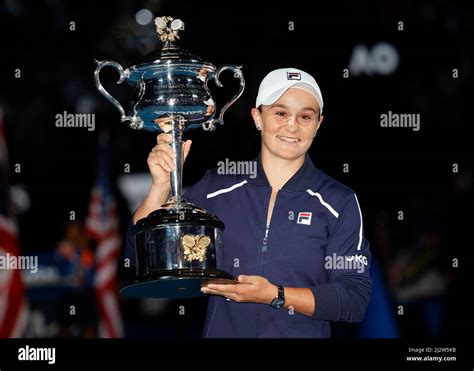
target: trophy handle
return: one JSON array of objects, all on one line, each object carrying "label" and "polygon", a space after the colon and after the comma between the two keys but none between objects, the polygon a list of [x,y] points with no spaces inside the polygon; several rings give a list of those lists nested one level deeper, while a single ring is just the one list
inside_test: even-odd
[{"label": "trophy handle", "polygon": [[[130,127],[133,129],[141,129],[143,126],[143,121],[138,117],[136,115],[132,116],[126,116],[125,112],[122,106],[115,98],[110,95],[102,85],[99,78],[99,74],[101,69],[106,66],[110,66],[115,68],[118,72],[120,77],[116,84],[121,84],[126,77],[122,66],[118,63],[114,61],[103,61],[93,60],[98,64],[94,73],[95,84],[100,93],[116,107],[119,111],[121,115],[121,122],[130,121]],[[144,92],[144,85],[142,82],[140,85],[140,91],[139,95],[142,96]]]},{"label": "trophy handle", "polygon": [[[216,74],[211,77],[215,80],[216,85],[219,87],[223,86],[219,79],[221,73],[226,70],[230,70],[234,72],[234,77],[240,79],[240,85],[238,91],[228,103],[224,105],[220,112],[218,119],[209,120],[201,125],[205,131],[212,131],[216,129],[215,124],[218,123],[224,125],[223,115],[226,111],[242,94],[245,87],[245,80],[243,74],[241,70],[241,66],[239,67],[231,65],[222,65],[216,72]],[[206,87],[207,85],[207,79],[206,81]]]}]

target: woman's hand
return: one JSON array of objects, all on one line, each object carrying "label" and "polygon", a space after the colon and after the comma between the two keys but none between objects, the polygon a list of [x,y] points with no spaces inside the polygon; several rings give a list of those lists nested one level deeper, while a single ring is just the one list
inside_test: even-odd
[{"label": "woman's hand", "polygon": [[[149,154],[147,161],[148,166],[153,179],[151,187],[146,197],[136,211],[133,217],[134,224],[139,220],[148,216],[151,212],[155,210],[165,203],[168,198],[171,186],[170,183],[170,172],[175,169],[174,160],[175,154],[170,145],[172,138],[169,134],[162,133],[157,136],[157,145],[153,148]],[[183,144],[184,161],[190,151],[192,141],[190,139]]]},{"label": "woman's hand", "polygon": [[[174,159],[176,155],[170,145],[172,139],[171,135],[162,133],[157,136],[157,145],[153,147],[147,159],[147,163],[155,185],[168,186],[170,182],[170,172],[175,170]],[[192,140],[188,140],[183,143],[184,160],[185,160],[190,151]]]},{"label": "woman's hand", "polygon": [[239,283],[235,284],[209,284],[200,290],[204,293],[214,295],[220,295],[237,302],[250,302],[266,304],[270,304],[273,299],[277,297],[278,291],[277,286],[268,281],[265,277],[253,275],[252,276],[246,275],[240,275],[238,278]]}]

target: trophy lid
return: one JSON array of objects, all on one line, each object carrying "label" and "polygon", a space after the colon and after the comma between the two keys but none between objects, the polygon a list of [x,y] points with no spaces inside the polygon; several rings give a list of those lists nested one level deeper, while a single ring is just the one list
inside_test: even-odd
[{"label": "trophy lid", "polygon": [[137,221],[136,225],[133,226],[132,230],[132,234],[136,234],[150,229],[172,224],[185,224],[204,225],[224,230],[226,225],[214,215],[208,213],[203,209],[196,207],[192,204],[183,201],[183,208],[162,208],[150,213],[148,217],[143,218]]},{"label": "trophy lid", "polygon": [[129,68],[126,74],[128,79],[132,81],[136,81],[153,75],[156,69],[167,68],[174,66],[182,66],[193,67],[201,69],[203,68],[209,71],[215,71],[216,69],[212,63],[206,61],[187,50],[176,46],[174,42],[179,39],[178,32],[183,29],[184,23],[179,19],[174,19],[168,16],[155,18],[155,22],[160,40],[164,43],[162,48],[154,51],[147,55],[143,63]]},{"label": "trophy lid", "polygon": [[156,50],[147,55],[143,63],[175,63],[173,62],[187,63],[201,65],[209,65],[210,67],[214,67],[212,64],[193,54],[187,50],[177,47],[174,43],[170,42],[166,42],[161,50]]}]

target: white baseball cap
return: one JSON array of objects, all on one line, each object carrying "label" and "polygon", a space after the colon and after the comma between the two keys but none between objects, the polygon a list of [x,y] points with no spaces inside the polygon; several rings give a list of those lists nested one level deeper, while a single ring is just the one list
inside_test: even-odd
[{"label": "white baseball cap", "polygon": [[280,69],[276,69],[265,76],[260,85],[256,101],[256,107],[263,105],[270,105],[277,101],[290,87],[303,89],[313,95],[319,104],[321,115],[323,108],[323,101],[320,89],[317,83],[313,77],[307,73],[301,70],[293,68],[284,68]]}]

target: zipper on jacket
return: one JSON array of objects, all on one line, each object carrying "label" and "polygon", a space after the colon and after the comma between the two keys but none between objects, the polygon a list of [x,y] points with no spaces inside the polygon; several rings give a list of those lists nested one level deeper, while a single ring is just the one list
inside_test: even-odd
[{"label": "zipper on jacket", "polygon": [[[274,205],[270,219],[270,221],[266,226],[261,248],[260,276],[264,275],[263,274],[263,269],[264,253],[266,253],[270,227],[273,217],[275,210],[278,193],[277,193],[275,197]],[[257,307],[256,330],[256,337],[258,338],[259,333],[260,311],[261,308]],[[268,213],[268,209],[270,205],[271,195],[270,193],[270,198],[268,202],[267,211],[265,215],[265,222]]]},{"label": "zipper on jacket", "polygon": [[270,226],[270,224],[267,224],[266,226],[264,239],[263,240],[261,251],[264,252],[268,251],[267,250],[268,235]]},{"label": "zipper on jacket", "polygon": [[[266,227],[262,244],[261,251],[262,252],[266,252],[267,250],[267,246],[270,228],[273,217],[278,196],[278,190],[275,196],[275,198],[272,213],[271,217],[270,215],[270,220],[268,224],[266,224]],[[268,214],[268,210],[270,206],[271,195],[270,193],[270,198],[268,202],[267,210],[267,214]],[[263,267],[263,255],[262,257],[261,263],[262,267],[261,268]],[[265,221],[267,216],[268,215],[265,215]]]}]

